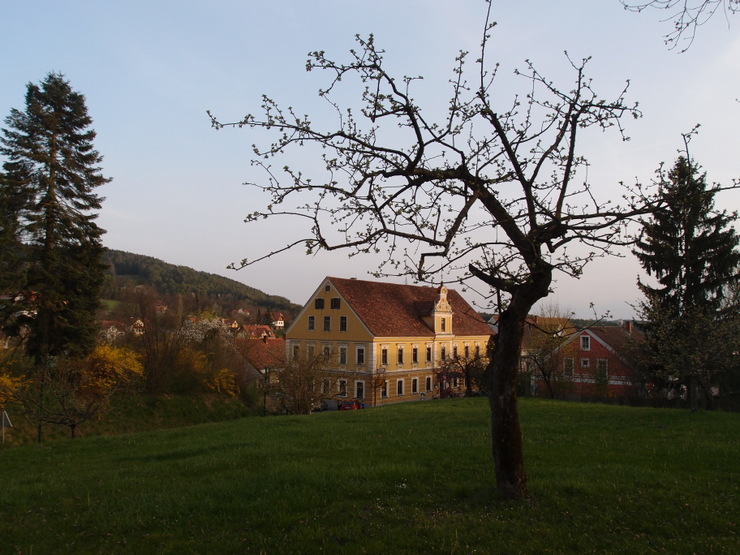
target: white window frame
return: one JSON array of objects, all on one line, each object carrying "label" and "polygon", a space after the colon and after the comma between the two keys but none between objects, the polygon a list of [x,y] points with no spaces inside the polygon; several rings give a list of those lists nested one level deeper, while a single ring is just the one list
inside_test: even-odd
[{"label": "white window frame", "polygon": [[591,337],[588,335],[584,335],[580,336],[580,347],[582,351],[590,351],[591,349]]}]

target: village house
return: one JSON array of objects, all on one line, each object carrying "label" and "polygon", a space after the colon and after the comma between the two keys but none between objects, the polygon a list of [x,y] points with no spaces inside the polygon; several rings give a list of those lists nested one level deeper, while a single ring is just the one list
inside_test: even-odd
[{"label": "village house", "polygon": [[236,337],[251,339],[256,339],[275,338],[275,334],[270,326],[261,324],[245,324],[240,326],[236,330]]},{"label": "village house", "polygon": [[281,330],[285,327],[285,318],[283,314],[279,312],[272,312],[269,316],[272,323],[272,327],[276,329]]},{"label": "village house", "polygon": [[[535,319],[529,322],[522,353],[522,370],[530,375],[532,392],[538,396],[552,396],[576,400],[602,398],[634,398],[640,396],[640,380],[634,366],[630,361],[631,339],[642,340],[642,334],[631,321],[621,326],[591,326],[580,330],[566,324],[559,329],[546,319]],[[551,336],[542,340],[543,335]],[[542,352],[549,347],[549,352]]]},{"label": "village house", "polygon": [[441,384],[439,376],[445,360],[455,357],[485,356],[492,329],[456,291],[445,287],[414,286],[331,277],[326,277],[286,331],[286,356],[292,359],[324,357],[328,377],[323,384],[325,397],[359,401],[370,406],[402,401],[428,399],[438,395],[445,389],[460,394],[465,386],[456,376],[453,383]]}]

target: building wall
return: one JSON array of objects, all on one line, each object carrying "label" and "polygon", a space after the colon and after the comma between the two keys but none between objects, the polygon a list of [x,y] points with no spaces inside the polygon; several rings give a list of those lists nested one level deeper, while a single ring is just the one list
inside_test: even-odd
[{"label": "building wall", "polygon": [[[447,316],[446,332],[435,335],[430,328],[428,336],[374,337],[342,297],[322,284],[286,332],[286,357],[311,357],[326,353],[327,357],[326,367],[332,383],[326,397],[351,400],[357,398],[359,382],[361,386],[360,394],[366,405],[377,405],[410,400],[429,399],[435,396],[436,375],[441,365],[443,355],[450,357],[457,351],[459,356],[464,356],[466,348],[471,356],[479,349],[484,356],[489,336],[472,336],[460,337],[453,335],[451,318]],[[362,350],[362,362],[358,361],[358,350]],[[427,360],[427,349],[431,349],[431,360]],[[387,381],[386,396],[383,395],[383,385]],[[458,391],[463,392],[464,384],[458,384]],[[399,381],[403,385],[399,394]],[[413,356],[416,348],[416,362]],[[399,352],[404,354],[399,360]]]},{"label": "building wall", "polygon": [[[630,396],[634,390],[634,372],[617,354],[612,348],[605,344],[594,334],[584,331],[560,349],[558,354],[559,374],[558,392],[561,396],[574,398],[595,397],[617,397]],[[548,392],[544,383],[538,379],[536,390],[538,396],[546,396]]]}]

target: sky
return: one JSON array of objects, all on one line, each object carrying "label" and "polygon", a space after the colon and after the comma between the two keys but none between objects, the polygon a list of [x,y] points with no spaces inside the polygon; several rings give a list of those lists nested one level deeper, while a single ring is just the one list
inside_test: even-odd
[{"label": "sky", "polygon": [[[389,67],[399,75],[424,75],[429,110],[444,106],[446,86],[459,50],[478,51],[486,9],[483,0],[261,0],[128,0],[119,3],[96,0],[7,0],[2,6],[3,30],[0,37],[0,113],[3,120],[12,108],[23,110],[27,82],[40,83],[50,71],[63,73],[75,90],[85,95],[105,176],[114,179],[98,191],[106,198],[98,220],[106,246],[229,277],[303,305],[326,275],[367,279],[378,261],[337,252],[306,256],[298,250],[238,271],[226,269],[229,264],[268,253],[293,238],[291,221],[244,224],[245,215],[260,208],[262,200],[245,182],[265,179],[249,164],[256,131],[244,129],[213,130],[206,110],[225,121],[236,121],[248,113],[257,113],[263,93],[301,113],[320,112],[316,93],[328,76],[304,71],[308,52],[320,49],[341,60],[355,44],[354,36],[373,33]],[[561,0],[557,2],[527,0],[493,0],[494,29],[487,58],[500,64],[499,74],[508,76],[530,59],[542,73],[566,87],[572,77],[564,52],[577,60],[590,55],[589,73],[602,96],[613,97],[630,81],[628,99],[639,102],[643,118],[625,123],[629,143],[610,133],[590,139],[583,147],[590,161],[589,177],[604,197],[619,199],[619,183],[650,182],[660,162],[673,163],[683,145],[681,135],[701,123],[700,132],[691,142],[691,153],[712,182],[727,184],[740,176],[740,20],[717,15],[699,30],[695,41],[685,53],[667,48],[662,37],[671,30],[663,12],[628,13],[617,0]],[[627,251],[622,258],[599,259],[588,266],[579,280],[559,274],[547,302],[583,318],[607,313],[614,318],[631,318],[640,295],[635,283],[643,271]],[[719,195],[716,207],[732,211],[740,210],[740,192]],[[504,107],[512,101],[503,88],[498,94]],[[313,161],[296,159],[296,165]]]}]

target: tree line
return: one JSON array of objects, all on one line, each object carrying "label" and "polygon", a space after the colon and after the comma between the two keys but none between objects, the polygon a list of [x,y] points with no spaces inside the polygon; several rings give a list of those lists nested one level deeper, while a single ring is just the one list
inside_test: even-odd
[{"label": "tree line", "polygon": [[103,256],[103,261],[109,265],[109,273],[102,292],[103,298],[117,300],[125,293],[126,289],[138,286],[149,286],[165,297],[180,295],[188,295],[195,299],[201,308],[221,307],[224,314],[236,309],[246,307],[253,311],[278,311],[289,315],[294,314],[301,308],[283,297],[267,294],[257,289],[220,275],[195,270],[185,266],[170,264],[153,257],[107,248]]}]

